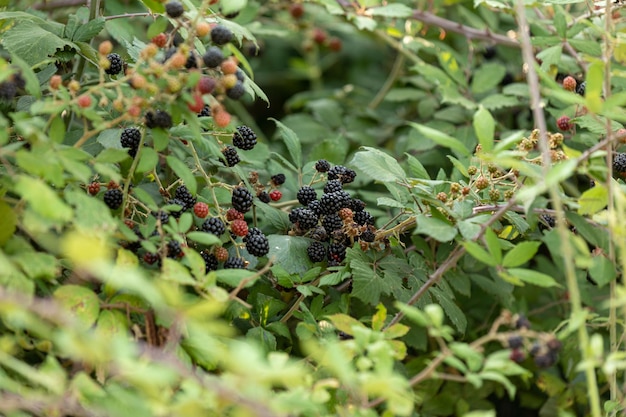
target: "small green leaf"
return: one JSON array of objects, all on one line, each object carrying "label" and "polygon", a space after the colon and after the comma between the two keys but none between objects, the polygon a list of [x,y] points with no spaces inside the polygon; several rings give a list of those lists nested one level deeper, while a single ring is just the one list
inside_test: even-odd
[{"label": "small green leaf", "polygon": [[77,29],[72,36],[72,41],[77,42],[85,42],[89,41],[101,32],[105,25],[105,19],[102,17],[98,17],[94,19],[89,21],[85,24],[79,25]]},{"label": "small green leaf", "polygon": [[193,231],[186,234],[187,238],[198,243],[208,246],[216,245],[221,242],[220,238],[215,235],[211,233],[201,232],[197,231]]},{"label": "small green leaf", "polygon": [[369,147],[361,147],[361,151],[357,152],[351,162],[351,165],[356,167],[367,176],[372,179],[384,182],[394,182],[406,179],[406,174],[398,163],[396,159],[377,149]]},{"label": "small green leaf", "polygon": [[108,148],[98,154],[95,161],[102,163],[117,163],[129,157],[128,151],[124,149]]},{"label": "small green leaf", "polygon": [[408,124],[420,132],[425,137],[440,145],[451,149],[457,152],[462,155],[466,156],[470,156],[470,152],[461,141],[440,131],[424,125],[412,122],[408,122]]},{"label": "small green leaf", "polygon": [[144,147],[140,153],[139,161],[136,168],[136,172],[140,173],[144,173],[153,170],[156,166],[158,162],[159,156],[157,152],[153,148]]},{"label": "small green leaf", "polygon": [[293,162],[297,168],[302,168],[302,151],[300,141],[298,137],[293,130],[288,127],[276,119],[270,118],[270,120],[274,121],[278,128],[282,138],[286,145],[291,157]]},{"label": "small green leaf", "polygon": [[535,285],[542,287],[553,287],[555,286],[560,287],[561,285],[555,281],[552,277],[546,274],[536,271],[527,269],[511,268],[513,269],[508,269],[508,273],[512,276],[521,280],[527,283]]},{"label": "small green leaf", "polygon": [[303,273],[311,269],[312,265],[306,253],[307,248],[310,244],[311,240],[307,238],[295,236],[273,235],[268,235],[270,250],[267,257],[274,258],[274,263],[281,265],[289,274],[294,274]]},{"label": "small green leaf", "polygon": [[64,307],[70,311],[80,324],[82,329],[87,329],[95,323],[100,311],[100,307],[99,300],[96,294],[88,288],[76,285],[63,285],[53,292],[54,298]]},{"label": "small green leaf", "polygon": [[447,242],[452,240],[457,234],[457,230],[455,227],[440,219],[423,215],[419,215],[417,218],[417,227],[415,232],[421,234],[425,234],[440,242]]},{"label": "small green leaf", "polygon": [[367,13],[373,16],[379,16],[391,18],[405,18],[411,16],[413,12],[411,8],[403,4],[397,3],[392,3],[384,6],[376,7],[372,7],[367,10]]},{"label": "small green leaf", "polygon": [[494,266],[498,265],[498,263],[491,254],[484,249],[476,243],[472,241],[463,241],[462,244],[470,255],[479,261],[489,266]]},{"label": "small green leaf", "polygon": [[193,174],[187,165],[182,161],[176,157],[172,156],[168,156],[166,159],[167,163],[177,176],[183,180],[183,182],[190,192],[195,195],[197,188],[197,183],[195,178]]},{"label": "small green leaf", "polygon": [[481,106],[474,114],[473,125],[475,133],[484,152],[489,152],[493,149],[495,130],[495,121],[490,112]]},{"label": "small green leaf", "polygon": [[606,188],[600,184],[596,184],[595,186],[585,191],[579,199],[579,203],[578,214],[583,215],[591,215],[595,214],[606,207],[608,203],[608,192]]},{"label": "small green leaf", "polygon": [[335,314],[327,317],[333,324],[337,329],[349,335],[354,335],[354,327],[365,329],[364,324],[352,317],[345,314]]},{"label": "small green leaf", "polygon": [[425,179],[429,180],[431,179],[427,171],[419,160],[413,156],[409,154],[404,154],[407,158],[408,166],[409,164],[410,175],[418,179]]},{"label": "small green leaf", "polygon": [[609,259],[604,256],[593,256],[592,259],[592,264],[589,269],[589,273],[592,279],[597,283],[598,287],[602,287],[614,280],[617,276],[617,272],[613,263]]},{"label": "small green leaf", "polygon": [[488,228],[485,233],[484,237],[487,245],[487,248],[498,264],[502,261],[502,252],[500,244],[498,237],[492,229]]},{"label": "small green leaf", "polygon": [[17,225],[17,217],[15,213],[11,207],[3,201],[0,201],[0,247],[3,247],[4,245],[11,237],[15,233]]},{"label": "small green leaf", "polygon": [[528,241],[526,242],[522,242],[517,245],[512,249],[505,254],[502,264],[505,267],[516,267],[521,265],[527,262],[534,257],[538,249],[542,242],[532,242]]},{"label": "small green leaf", "polygon": [[471,85],[471,91],[475,94],[482,94],[498,86],[498,85],[506,74],[506,69],[503,64],[489,63],[484,63],[474,70]]},{"label": "small green leaf", "polygon": [[19,176],[15,184],[15,191],[26,200],[34,211],[47,218],[52,220],[65,221],[70,221],[73,216],[73,209],[69,206],[46,184],[43,181],[26,176]]}]

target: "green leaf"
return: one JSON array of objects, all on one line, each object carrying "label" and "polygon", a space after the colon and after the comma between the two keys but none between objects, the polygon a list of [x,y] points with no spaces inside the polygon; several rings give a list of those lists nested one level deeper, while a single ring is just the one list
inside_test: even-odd
[{"label": "green leaf", "polygon": [[379,274],[380,268],[373,268],[371,264],[367,263],[360,255],[359,250],[355,249],[348,249],[346,258],[353,273],[353,287],[351,296],[359,299],[364,302],[374,306],[378,304],[382,294],[390,294],[392,289],[392,283],[387,276]]},{"label": "green leaf", "polygon": [[17,217],[15,213],[11,207],[3,201],[0,201],[0,247],[3,247],[4,245],[11,237],[15,233],[17,225]]},{"label": "green leaf", "polygon": [[108,148],[99,153],[96,158],[96,161],[102,163],[117,163],[129,157],[128,151],[123,149]]},{"label": "green leaf", "polygon": [[245,280],[249,280],[243,286],[243,288],[247,288],[251,286],[255,283],[257,279],[252,279],[256,275],[256,272],[242,269],[220,269],[214,273],[216,273],[218,282],[223,283],[233,288],[238,286],[241,282]]},{"label": "green leaf", "polygon": [[327,317],[339,331],[341,331],[349,335],[354,335],[354,327],[358,328],[365,329],[365,325],[356,319],[348,315],[344,314],[335,314]]},{"label": "green leaf", "polygon": [[81,329],[88,329],[95,323],[98,317],[100,310],[99,300],[96,294],[88,288],[76,285],[63,285],[56,289],[53,294],[54,297],[62,306],[70,311],[80,325]]},{"label": "green leaf", "polygon": [[516,267],[521,265],[527,262],[534,257],[538,249],[542,242],[534,242],[529,241],[525,242],[521,242],[512,249],[505,254],[502,264],[505,267]]},{"label": "green leaf", "polygon": [[369,147],[361,147],[362,151],[357,152],[351,161],[351,165],[357,167],[363,174],[372,179],[384,182],[394,182],[406,180],[406,175],[403,169],[401,168],[396,159],[377,149]]},{"label": "green leaf", "polygon": [[274,121],[277,126],[282,138],[286,145],[293,162],[298,169],[302,167],[302,152],[301,145],[300,141],[295,132],[279,121],[271,117],[270,120]]},{"label": "green leaf", "polygon": [[21,21],[3,33],[2,44],[8,51],[18,56],[28,64],[33,66],[52,57],[57,51],[67,46],[71,48],[78,49],[78,47],[73,43],[63,39],[31,21]]},{"label": "green leaf", "polygon": [[46,184],[43,181],[22,175],[18,177],[15,186],[15,191],[25,199],[30,205],[33,210],[39,214],[51,220],[64,221],[70,221],[73,217],[73,210]]},{"label": "green leaf", "polygon": [[490,112],[483,107],[481,105],[474,115],[473,121],[473,125],[475,133],[484,152],[489,152],[493,149],[495,130],[495,121]]},{"label": "green leaf", "polygon": [[542,287],[553,287],[555,286],[560,287],[561,285],[555,281],[552,277],[546,274],[536,271],[527,269],[511,268],[506,271],[512,276],[519,279],[524,282]]},{"label": "green leaf", "polygon": [[51,280],[56,278],[60,272],[60,268],[58,264],[58,260],[51,254],[38,252],[24,252],[14,255],[12,259],[19,265],[27,276],[32,279],[38,279]]},{"label": "green leaf", "polygon": [[107,337],[111,338],[113,337],[125,335],[128,330],[128,321],[125,314],[118,310],[103,310],[99,316],[96,325],[96,330]]},{"label": "green leaf", "polygon": [[159,156],[157,152],[151,148],[145,147],[140,151],[139,161],[136,168],[136,172],[140,173],[144,173],[153,170],[156,166],[158,162]]},{"label": "green leaf", "polygon": [[410,17],[413,13],[412,9],[407,6],[403,4],[397,3],[392,3],[384,6],[378,7],[374,7],[367,9],[367,13],[373,16],[377,16],[393,18],[403,18]]},{"label": "green leaf", "polygon": [[427,171],[419,160],[413,156],[405,153],[409,167],[410,175],[418,179],[425,179],[430,180],[430,177]]},{"label": "green leaf", "polygon": [[482,94],[498,86],[498,85],[504,77],[506,73],[506,69],[502,64],[492,63],[483,63],[473,72],[473,76],[471,84],[471,91],[475,94]]},{"label": "green leaf", "polygon": [[254,327],[248,331],[246,335],[246,339],[252,340],[260,344],[266,351],[271,352],[276,350],[276,338],[270,331],[266,330],[261,327]]},{"label": "green leaf", "polygon": [[274,263],[280,265],[290,274],[301,274],[311,269],[312,265],[306,252],[311,240],[307,238],[295,236],[273,235],[268,235],[270,250],[267,257],[274,258]]},{"label": "green leaf", "polygon": [[544,49],[537,54],[537,58],[542,61],[541,67],[544,71],[548,72],[551,70],[551,66],[558,66],[562,55],[562,47],[560,43],[559,44]]},{"label": "green leaf", "polygon": [[492,229],[488,228],[486,231],[484,236],[487,247],[490,253],[493,257],[496,262],[499,263],[502,261],[502,252],[500,244],[498,237]]},{"label": "green leaf", "polygon": [[417,130],[423,135],[427,138],[440,145],[451,149],[465,156],[469,156],[470,152],[461,141],[446,134],[440,131],[421,124],[416,123],[412,122],[408,122],[408,124]]},{"label": "green leaf", "polygon": [[462,244],[470,255],[479,261],[489,266],[494,266],[498,265],[498,263],[491,254],[484,249],[476,243],[472,241],[463,241]]},{"label": "green leaf", "polygon": [[602,287],[614,280],[617,276],[617,272],[613,263],[609,259],[604,256],[592,256],[592,264],[589,269],[589,273],[592,279],[597,283],[598,287]]},{"label": "green leaf", "polygon": [[216,245],[221,242],[220,238],[215,235],[211,233],[201,232],[197,231],[187,232],[186,237],[189,239],[198,243],[208,246]]},{"label": "green leaf", "polygon": [[583,215],[593,215],[606,207],[608,203],[608,192],[606,188],[600,184],[596,184],[595,186],[583,192],[579,199],[579,203],[578,214]]},{"label": "green leaf", "polygon": [[565,15],[562,8],[556,7],[553,22],[558,35],[564,39],[567,35],[566,36],[567,29],[567,24]]},{"label": "green leaf", "polygon": [[121,145],[120,139],[122,131],[122,129],[106,129],[101,132],[98,136],[96,140],[102,146],[107,149],[111,148],[114,149],[121,149],[119,150],[125,149]]},{"label": "green leaf", "polygon": [[105,25],[105,19],[102,17],[98,17],[94,19],[89,21],[85,24],[80,25],[74,33],[71,39],[76,42],[84,42],[89,41],[101,32]]},{"label": "green leaf", "polygon": [[176,157],[174,156],[168,156],[166,159],[168,165],[174,172],[183,182],[192,194],[196,194],[197,187],[197,183],[195,178],[193,174],[186,164]]},{"label": "green leaf", "polygon": [[440,242],[447,242],[453,240],[457,233],[457,229],[455,227],[440,219],[421,214],[417,216],[417,227],[414,233],[425,234]]}]

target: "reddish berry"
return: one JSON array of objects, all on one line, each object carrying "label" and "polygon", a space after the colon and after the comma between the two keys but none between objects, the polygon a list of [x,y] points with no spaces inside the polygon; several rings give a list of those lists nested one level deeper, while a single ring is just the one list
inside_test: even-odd
[{"label": "reddish berry", "polygon": [[62,77],[59,75],[53,75],[50,80],[50,87],[52,90],[56,90],[61,86],[62,82]]},{"label": "reddish berry", "polygon": [[233,208],[229,208],[226,213],[226,217],[227,221],[239,220],[243,220],[244,218],[244,214],[240,212]]},{"label": "reddish berry", "polygon": [[616,131],[616,135],[620,143],[626,143],[626,129],[622,128],[620,128],[620,129]]},{"label": "reddish berry", "polygon": [[196,202],[193,208],[195,215],[199,217],[200,218],[204,218],[207,216],[209,212],[209,208],[207,204],[203,202]]},{"label": "reddish berry", "polygon": [[524,361],[525,357],[525,356],[524,352],[519,349],[513,349],[510,354],[510,360],[511,360],[516,363],[520,363]]},{"label": "reddish berry", "polygon": [[233,220],[231,223],[230,228],[231,226],[231,231],[237,236],[246,236],[248,233],[248,226],[245,220]]},{"label": "reddish berry", "polygon": [[339,52],[342,48],[342,43],[340,39],[338,38],[331,38],[329,41],[328,45],[329,49],[335,52]]},{"label": "reddish berry", "polygon": [[564,89],[570,91],[574,92],[576,91],[577,83],[575,79],[571,76],[568,76],[563,79],[563,83],[562,84]]},{"label": "reddish berry", "polygon": [[159,257],[159,255],[155,253],[146,252],[143,257],[144,262],[151,265],[158,261]]},{"label": "reddish berry", "polygon": [[133,105],[129,107],[128,112],[131,116],[135,117],[139,117],[141,114],[141,109],[140,107],[136,105]]},{"label": "reddish berry", "polygon": [[115,189],[119,188],[119,186],[115,181],[111,180],[107,183],[107,189]]},{"label": "reddish berry", "polygon": [[101,42],[98,47],[99,53],[103,55],[107,55],[112,52],[113,48],[113,46],[111,42],[107,40],[106,40],[102,42]]},{"label": "reddish berry", "polygon": [[199,80],[197,87],[198,91],[202,94],[208,94],[212,93],[216,85],[216,82],[214,78],[208,77],[204,77]]},{"label": "reddish berry", "polygon": [[159,47],[164,47],[167,43],[167,35],[163,33],[161,33],[152,38],[151,42],[158,46]]},{"label": "reddish berry", "polygon": [[313,32],[313,40],[318,44],[322,44],[326,41],[327,37],[327,35],[325,31],[321,29],[317,28],[315,28]]},{"label": "reddish berry", "polygon": [[202,37],[206,36],[210,32],[211,28],[209,23],[208,23],[204,21],[198,23],[196,26],[196,32],[197,36]]},{"label": "reddish berry", "polygon": [[214,113],[213,117],[215,124],[219,127],[225,127],[229,125],[231,120],[231,115],[225,110],[222,109]]},{"label": "reddish berry", "polygon": [[87,108],[87,107],[91,106],[92,102],[91,96],[87,95],[82,95],[78,97],[78,105],[83,108]]},{"label": "reddish berry", "polygon": [[237,62],[234,59],[230,58],[228,59],[223,61],[220,65],[221,71],[222,69],[223,74],[235,74],[238,68]]},{"label": "reddish berry", "polygon": [[570,123],[570,118],[567,116],[562,116],[557,119],[557,126],[560,130],[564,131],[568,131],[569,130],[573,127],[572,123]]},{"label": "reddish berry", "polygon": [[100,184],[97,182],[92,182],[88,187],[88,191],[90,195],[97,195],[100,190]]},{"label": "reddish berry", "polygon": [[271,200],[274,201],[278,201],[282,198],[282,194],[281,191],[277,190],[274,190],[269,193],[269,195]]},{"label": "reddish berry", "polygon": [[304,13],[304,8],[302,4],[300,3],[295,3],[290,6],[289,11],[291,15],[294,19],[298,19],[302,17]]},{"label": "reddish berry", "polygon": [[204,107],[204,103],[200,94],[194,94],[193,98],[192,99],[193,101],[187,104],[189,109],[193,112],[195,113],[199,113]]},{"label": "reddish berry", "polygon": [[349,208],[346,207],[339,210],[338,214],[341,219],[343,220],[352,219],[354,215],[353,211]]},{"label": "reddish berry", "polygon": [[220,247],[216,247],[214,251],[214,254],[218,262],[224,262],[228,259],[229,255],[228,250],[221,246]]}]

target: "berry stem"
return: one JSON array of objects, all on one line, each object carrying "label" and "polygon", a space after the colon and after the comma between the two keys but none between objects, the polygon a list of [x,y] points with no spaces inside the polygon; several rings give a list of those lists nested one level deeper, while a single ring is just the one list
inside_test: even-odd
[{"label": "berry stem", "polygon": [[214,190],[214,186],[206,172],[203,168],[200,160],[196,150],[192,142],[190,141],[188,145],[191,151],[196,165],[199,170],[202,174],[210,190],[215,207],[219,214],[219,208],[220,206],[216,195]]}]

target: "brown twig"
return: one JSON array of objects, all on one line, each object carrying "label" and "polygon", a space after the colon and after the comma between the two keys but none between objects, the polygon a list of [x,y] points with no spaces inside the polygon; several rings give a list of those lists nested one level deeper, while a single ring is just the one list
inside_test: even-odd
[{"label": "brown twig", "polygon": [[44,2],[35,4],[31,7],[36,10],[52,10],[67,7],[77,6],[84,5],[88,7],[91,1],[88,0],[61,0],[53,2]]}]

